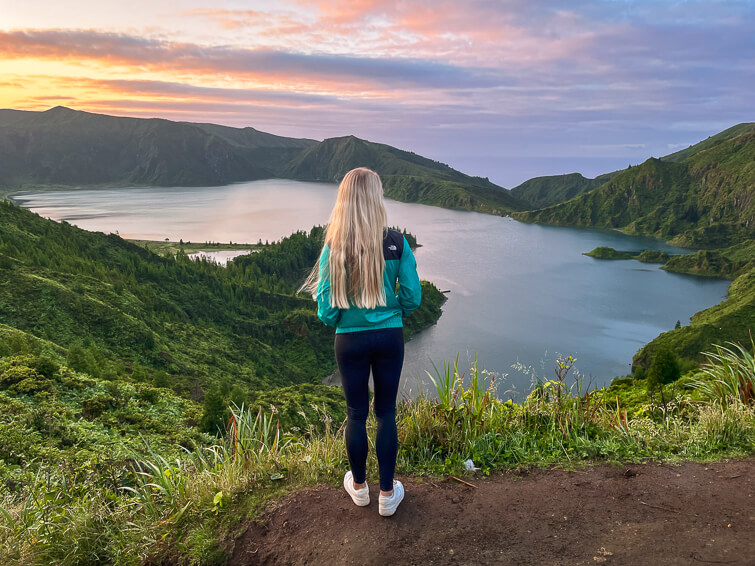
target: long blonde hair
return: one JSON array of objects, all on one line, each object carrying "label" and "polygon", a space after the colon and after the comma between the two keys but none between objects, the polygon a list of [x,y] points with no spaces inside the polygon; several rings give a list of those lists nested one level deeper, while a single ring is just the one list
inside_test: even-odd
[{"label": "long blonde hair", "polygon": [[[368,309],[386,305],[386,299],[383,278],[385,263],[383,252],[383,241],[387,223],[387,216],[383,202],[383,188],[379,176],[372,170],[360,167],[349,171],[340,183],[336,202],[330,217],[325,236],[325,244],[329,247],[328,270],[322,275],[330,280],[331,307],[346,309],[351,305]],[[303,289],[315,291],[319,279],[318,264],[313,271]]]}]

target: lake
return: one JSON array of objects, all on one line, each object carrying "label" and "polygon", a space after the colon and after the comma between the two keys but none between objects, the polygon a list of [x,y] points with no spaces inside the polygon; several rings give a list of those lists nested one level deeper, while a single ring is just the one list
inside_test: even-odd
[{"label": "lake", "polygon": [[[479,367],[498,374],[498,396],[505,397],[528,390],[532,373],[550,380],[557,354],[576,356],[575,368],[598,387],[630,371],[632,355],[643,345],[681,321],[684,326],[693,313],[722,301],[730,282],[669,273],[634,260],[618,261],[597,260],[581,254],[601,245],[623,250],[657,249],[679,254],[684,252],[657,239],[627,236],[616,231],[541,226],[520,223],[508,218],[386,200],[390,225],[404,227],[416,236],[421,247],[415,251],[421,277],[450,292],[439,323],[408,342],[401,389],[408,396],[427,386],[426,372],[459,354],[460,366],[467,369],[476,352]],[[15,202],[53,220],[64,220],[88,230],[119,233],[124,238],[141,239],[256,243],[277,240],[295,231],[326,223],[336,197],[336,185],[282,180],[266,180],[219,187],[93,189],[25,194],[14,197]]]}]

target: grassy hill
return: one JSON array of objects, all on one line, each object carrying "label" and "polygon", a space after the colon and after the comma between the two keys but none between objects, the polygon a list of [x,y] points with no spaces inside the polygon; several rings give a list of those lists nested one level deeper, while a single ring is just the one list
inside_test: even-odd
[{"label": "grassy hill", "polygon": [[692,247],[719,247],[752,238],[755,234],[755,200],[752,195],[755,184],[755,132],[748,132],[710,145],[680,162],[650,159],[638,166],[629,168],[598,188],[564,203],[537,211],[515,213],[513,217],[525,221],[552,224],[619,228],[627,232],[675,239],[675,243]]},{"label": "grassy hill", "polygon": [[[593,179],[588,179],[577,173],[532,178],[511,190],[511,194],[517,198],[529,204],[529,208],[533,210],[550,207],[569,200],[603,185],[621,173],[620,170],[598,176]],[[742,123],[727,129],[685,149],[660,158],[663,161],[679,163],[701,151],[709,148],[723,141],[745,134],[755,132],[755,123]]]},{"label": "grassy hill", "polygon": [[593,189],[603,184],[619,173],[617,172],[601,175],[593,179],[587,178],[578,173],[538,177],[530,179],[512,189],[511,194],[515,197],[526,202],[531,209],[541,209],[569,200]]},{"label": "grassy hill", "polygon": [[[68,224],[49,221],[7,202],[0,202],[0,323],[49,341],[68,352],[74,347],[82,361],[77,367],[95,377],[131,376],[171,387],[179,394],[200,399],[209,387],[239,388],[241,401],[248,392],[300,383],[317,382],[334,370],[332,332],[316,319],[313,301],[294,292],[318,257],[321,247],[322,229],[297,233],[252,255],[237,258],[225,268],[208,261],[192,261],[184,254],[162,257],[113,235],[86,232]],[[440,294],[432,285],[425,288],[429,300],[417,313],[422,325],[433,323],[440,314],[438,302],[431,299]]]},{"label": "grassy hill", "polygon": [[257,262],[268,260],[266,266],[222,268],[210,262],[194,262],[181,253],[175,258],[161,257],[114,235],[87,232],[65,223],[54,223],[6,202],[0,204],[0,268],[3,284],[0,288],[0,323],[54,342],[67,350],[76,345],[83,346],[100,376],[144,371],[151,380],[166,380],[186,396],[219,380],[253,389],[317,380],[333,370],[329,357],[331,334],[316,323],[311,300],[281,289],[273,270],[291,270],[319,252],[306,249],[303,235],[296,250],[300,257],[290,258],[280,248],[267,250]]},{"label": "grassy hill", "polygon": [[328,139],[305,150],[289,164],[285,176],[301,180],[338,182],[347,171],[358,166],[366,166],[379,172],[384,184],[386,196],[405,202],[411,202],[499,214],[527,208],[526,204],[516,199],[506,190],[492,183],[486,178],[468,176],[455,170],[444,164],[383,144],[374,143],[351,136]]},{"label": "grassy hill", "polygon": [[720,142],[737,136],[755,131],[755,123],[741,123],[707,138],[707,139],[692,145],[687,148],[665,156],[660,159],[665,161],[678,162],[683,161],[689,157],[700,151],[708,148]]},{"label": "grassy hill", "polygon": [[351,168],[365,166],[376,169],[384,180],[387,196],[406,201],[500,214],[528,208],[507,191],[486,179],[468,176],[446,165],[387,145],[373,143],[350,136],[322,141],[281,137],[249,128],[234,128],[214,124],[177,122],[160,119],[120,118],[57,107],[44,112],[0,110],[0,186],[6,193],[13,188],[52,186],[110,185],[171,186],[209,186],[270,178],[336,182]]},{"label": "grassy hill", "polygon": [[61,185],[71,186],[101,184],[116,185],[215,185],[274,176],[274,171],[256,151],[281,146],[300,149],[310,144],[310,140],[291,140],[267,134],[256,136],[242,130],[235,140],[206,126],[155,119],[122,118],[75,111],[61,106],[44,112],[22,112],[0,109],[0,186]]}]

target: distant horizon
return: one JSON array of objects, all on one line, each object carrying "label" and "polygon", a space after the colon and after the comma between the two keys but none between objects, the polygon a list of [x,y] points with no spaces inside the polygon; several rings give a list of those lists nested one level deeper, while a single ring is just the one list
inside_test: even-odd
[{"label": "distant horizon", "polygon": [[134,0],[127,4],[87,0],[22,3],[0,0],[0,107],[35,111],[59,104],[94,113],[251,127],[282,136],[330,138],[348,135],[406,149],[511,189],[529,178],[577,171],[589,178],[685,148],[731,126],[753,119],[752,94],[755,88],[755,2],[749,0],[687,0],[681,3],[658,0],[582,0],[566,3],[555,0],[313,0],[250,0],[161,2]]},{"label": "distant horizon", "polygon": [[[649,155],[639,161],[622,165],[619,158],[606,158],[606,163],[615,162],[616,166],[588,173],[579,169],[561,170],[556,172],[535,174],[525,178],[514,184],[507,185],[497,182],[495,178],[483,171],[477,172],[433,156],[422,154],[410,147],[392,146],[405,151],[409,151],[428,158],[445,163],[463,173],[474,176],[487,177],[493,182],[506,189],[510,190],[527,181],[534,178],[563,175],[578,173],[587,178],[594,178],[601,175],[624,169],[628,166],[637,165],[653,157],[657,158],[665,156],[700,142],[709,137],[736,125],[750,122],[740,122],[736,124],[732,124],[703,138],[683,147],[677,147],[661,155]],[[79,111],[93,114],[123,118],[152,119],[162,119],[174,122],[203,123],[195,120],[178,120],[161,116],[136,116],[125,114],[108,114],[101,112],[96,112],[71,107],[64,104],[59,104],[48,108],[36,110],[30,110],[15,108],[0,108],[0,110],[12,110],[36,112],[46,112],[59,107],[74,111]],[[389,145],[391,144],[378,140],[363,138],[354,134],[346,134],[341,136],[321,137],[310,135],[296,136],[301,139],[310,139],[320,142],[326,139],[353,136],[367,141]],[[207,123],[241,129],[249,127],[262,132],[285,137],[290,137],[266,129],[262,129],[252,124],[240,125],[223,124],[218,122],[205,122]],[[576,158],[563,157],[550,160],[565,164],[577,160]],[[521,162],[523,158],[519,157],[509,158]],[[549,160],[546,158],[535,158],[541,160]],[[557,167],[553,164],[553,171]]]}]

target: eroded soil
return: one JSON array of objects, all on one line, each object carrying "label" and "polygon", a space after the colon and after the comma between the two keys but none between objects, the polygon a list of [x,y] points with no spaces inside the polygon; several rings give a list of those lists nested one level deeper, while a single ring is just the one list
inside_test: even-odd
[{"label": "eroded soil", "polygon": [[329,485],[299,491],[271,505],[233,544],[230,565],[262,564],[331,565],[437,564],[654,565],[722,564],[755,565],[755,459],[708,464],[688,463],[680,465],[641,464],[618,467],[603,465],[575,471],[543,470],[464,479],[477,487],[468,486],[452,479],[439,482],[420,479],[404,479],[407,496],[394,517],[380,518],[377,505],[378,487],[370,484],[372,503],[364,508],[355,507],[344,491]]}]

